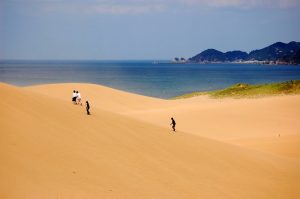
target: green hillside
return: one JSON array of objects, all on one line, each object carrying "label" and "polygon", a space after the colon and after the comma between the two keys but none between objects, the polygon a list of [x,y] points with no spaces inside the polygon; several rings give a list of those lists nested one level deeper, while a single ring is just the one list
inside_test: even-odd
[{"label": "green hillside", "polygon": [[249,98],[254,97],[271,96],[275,95],[292,94],[300,94],[300,80],[292,80],[285,82],[268,84],[256,85],[243,84],[243,83],[236,84],[230,87],[220,90],[205,92],[196,92],[190,93],[175,97],[175,98],[172,99],[180,99],[193,97],[203,95],[208,95],[213,98],[224,98],[228,97],[235,98]]}]

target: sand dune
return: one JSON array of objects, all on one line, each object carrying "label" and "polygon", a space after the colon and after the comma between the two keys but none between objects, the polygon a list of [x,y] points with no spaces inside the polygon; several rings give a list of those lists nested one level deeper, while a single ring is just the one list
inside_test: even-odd
[{"label": "sand dune", "polygon": [[242,139],[232,140],[231,143],[239,145],[245,147],[267,152],[278,155],[294,158],[300,158],[300,135],[298,134],[294,134],[296,135],[291,135],[266,137],[250,138],[246,139]]},{"label": "sand dune", "polygon": [[[229,129],[238,130],[244,123],[236,129],[225,123],[216,123],[207,118],[205,122],[211,122],[207,126],[218,127],[224,131],[212,131],[212,137],[209,132],[199,132],[198,124],[193,123],[196,130],[188,129],[183,122],[178,127],[180,132],[172,133],[160,119],[169,124],[170,113],[180,120],[190,118],[188,112],[193,111],[191,117],[204,112],[208,114],[210,107],[215,114],[218,110],[227,111],[233,115],[219,115],[217,118],[233,116],[239,112],[231,108],[240,108],[239,103],[204,99],[192,99],[184,101],[171,101],[150,98],[118,91],[100,86],[85,84],[61,84],[22,88],[0,84],[1,101],[0,122],[1,130],[0,147],[0,198],[146,198],[286,198],[299,198],[300,168],[300,159],[270,154],[223,142],[227,140],[249,138],[248,131],[242,132],[243,136],[239,136],[237,132],[229,133]],[[84,99],[90,99],[92,116],[86,116],[84,107],[72,105],[70,96],[73,89],[79,89]],[[299,116],[296,107],[295,112],[283,114],[284,122],[280,127],[287,128],[288,134],[294,134],[299,128],[289,116]],[[287,100],[299,105],[298,97],[278,98],[274,104]],[[251,105],[249,109],[257,106],[265,100],[259,100]],[[269,135],[267,124],[261,131],[265,135]],[[289,111],[289,107],[283,105],[278,109]],[[255,126],[258,120],[253,120],[251,125]],[[277,116],[269,115],[274,120],[278,120]],[[292,127],[285,127],[285,124],[295,125]],[[238,115],[231,120],[238,120]],[[220,141],[214,140],[218,135]],[[277,114],[276,110],[270,114]]]},{"label": "sand dune", "polygon": [[[293,150],[298,147],[300,131],[300,96],[282,96],[253,99],[210,99],[206,96],[192,98],[181,100],[164,100],[147,97],[124,92],[97,85],[87,84],[54,84],[37,86],[25,88],[30,91],[40,93],[65,101],[69,101],[73,89],[79,89],[82,93],[83,99],[89,99],[93,107],[111,112],[125,115],[135,119],[163,127],[168,127],[170,122],[170,117],[176,117],[178,131],[189,133],[241,145],[245,144],[249,147],[273,153],[284,155],[287,147]],[[265,141],[270,138],[269,147],[261,147],[255,144],[249,144],[252,140],[261,138]],[[281,151],[277,148],[279,142],[286,146]],[[299,153],[294,153],[293,157],[300,158]],[[275,138],[278,142],[270,142]],[[277,139],[279,134],[281,139]],[[246,139],[250,139],[248,143]],[[270,145],[275,144],[275,146]]]}]

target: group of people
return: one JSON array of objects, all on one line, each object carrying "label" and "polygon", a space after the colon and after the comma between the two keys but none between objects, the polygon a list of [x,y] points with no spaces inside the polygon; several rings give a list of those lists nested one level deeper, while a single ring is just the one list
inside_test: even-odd
[{"label": "group of people", "polygon": [[[72,101],[75,105],[80,104],[82,107],[81,97],[81,93],[80,95],[79,91],[75,91],[74,89],[72,97]],[[171,125],[174,132],[176,131],[175,129],[176,123],[173,117],[171,118],[171,122],[170,126]],[[87,115],[90,115],[89,108],[90,110],[90,106],[88,101],[86,101],[86,107]]]},{"label": "group of people", "polygon": [[[80,104],[82,107],[81,97],[81,93],[80,95],[79,91],[75,91],[74,89],[72,96],[72,101],[75,105]],[[86,107],[87,115],[90,115],[89,108],[90,110],[90,106],[88,101],[86,101]]]},{"label": "group of people", "polygon": [[79,91],[74,91],[76,90],[73,91],[72,100],[74,104],[78,104],[82,105],[81,98],[81,93],[80,95]]}]

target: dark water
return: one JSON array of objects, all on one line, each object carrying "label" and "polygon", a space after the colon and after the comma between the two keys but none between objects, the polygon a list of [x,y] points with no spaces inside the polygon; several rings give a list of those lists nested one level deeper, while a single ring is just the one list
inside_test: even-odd
[{"label": "dark water", "polygon": [[50,83],[73,82],[79,82],[100,84],[119,89],[144,95],[162,98],[167,98],[195,91],[205,91],[225,88],[233,84],[242,83],[258,84],[300,79],[300,66],[282,66],[235,64],[209,64],[205,65],[197,64],[183,64],[157,63],[155,64],[151,61],[0,61],[0,81],[15,85],[22,86]]}]

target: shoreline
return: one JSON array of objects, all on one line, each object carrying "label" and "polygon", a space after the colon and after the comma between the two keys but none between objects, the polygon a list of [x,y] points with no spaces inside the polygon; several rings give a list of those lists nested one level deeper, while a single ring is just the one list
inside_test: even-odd
[{"label": "shoreline", "polygon": [[261,84],[252,84],[238,83],[223,89],[207,91],[198,91],[187,93],[180,95],[168,98],[164,98],[152,96],[120,89],[101,84],[85,82],[62,82],[40,83],[28,85],[17,85],[4,82],[0,82],[0,83],[15,86],[21,88],[39,87],[40,86],[53,85],[53,86],[57,85],[66,84],[73,85],[71,84],[93,85],[97,86],[106,87],[113,90],[140,96],[163,100],[175,100],[192,98],[201,96],[205,96],[211,99],[222,99],[226,98],[239,99],[252,99],[269,97],[280,96],[286,96],[300,95],[300,80],[288,80],[290,81],[277,82],[273,83]]},{"label": "shoreline", "polygon": [[11,84],[25,86],[35,85],[49,83],[71,82],[86,83],[93,83],[108,86],[117,89],[137,93],[144,95],[166,99],[174,97],[194,91],[202,91],[220,89],[235,83],[263,83],[285,81],[292,79],[300,79],[300,68],[289,66],[272,66],[229,64],[221,64],[203,65],[191,64],[187,65],[159,64],[153,65],[151,61],[139,62],[115,62],[105,63],[96,61],[95,63],[87,62],[82,62],[75,64],[66,62],[60,64],[56,63],[30,64],[23,63],[15,64],[0,64],[0,68],[3,72],[0,75],[0,80]]},{"label": "shoreline", "polygon": [[[186,93],[172,97],[168,98],[164,98],[152,96],[120,89],[113,87],[96,83],[86,82],[61,82],[39,83],[27,85],[20,85],[12,84],[4,82],[0,82],[0,83],[7,84],[22,88],[50,85],[71,84],[84,84],[88,85],[89,84],[101,86],[109,88],[114,90],[133,94],[147,97],[160,99],[165,100],[173,100],[189,98],[201,96],[207,96],[213,99],[224,98],[233,98],[237,99],[248,98],[253,98],[270,97],[274,96],[295,95],[300,95],[300,80],[290,80],[286,81],[272,83],[262,84],[254,84],[238,83],[228,87],[221,89],[206,91],[198,91]],[[278,87],[285,85],[289,86],[294,84],[296,87],[292,89],[273,90],[273,93],[270,92],[272,88],[268,88],[267,87],[277,86]],[[267,88],[266,91],[250,94],[243,94],[242,91],[246,89],[255,89],[260,88],[260,89]],[[235,93],[230,92],[233,89]]]},{"label": "shoreline", "polygon": [[170,63],[175,64],[197,64],[201,65],[218,64],[237,64],[254,65],[262,65],[279,66],[300,66],[300,64],[295,63],[281,62],[275,63],[277,62],[267,61],[253,61],[235,62],[211,62],[213,61],[205,62],[178,62],[170,61]]}]

